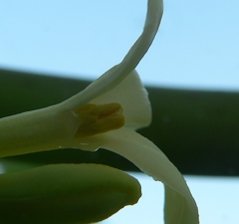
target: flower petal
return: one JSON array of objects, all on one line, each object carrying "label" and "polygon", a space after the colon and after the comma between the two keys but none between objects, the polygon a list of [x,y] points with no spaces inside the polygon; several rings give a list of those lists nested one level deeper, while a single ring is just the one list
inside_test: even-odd
[{"label": "flower petal", "polygon": [[114,66],[107,71],[98,79],[90,85],[84,90],[68,99],[62,103],[65,109],[72,109],[88,102],[96,97],[101,94],[113,88],[119,84],[123,80],[134,70],[149,48],[153,41],[158,30],[161,20],[163,12],[163,0],[149,0],[147,6],[147,11],[146,18],[143,31],[142,33],[135,42],[126,55],[120,63]]},{"label": "flower petal", "polygon": [[144,88],[136,71],[134,70],[130,75],[123,80],[119,85],[92,100],[91,103],[102,104],[110,103],[115,102],[121,104],[125,118],[126,126],[135,129],[141,128],[149,125],[151,121],[151,107],[150,102],[148,98],[148,94],[145,88]]},{"label": "flower petal", "polygon": [[198,212],[196,204],[185,181],[183,177],[177,169],[159,149],[150,141],[134,131],[124,128],[107,133],[99,138],[95,138],[94,142],[98,142],[101,147],[117,153],[131,161],[141,170],[155,179],[164,182],[166,194],[165,201],[165,223],[170,224],[195,224],[199,223],[198,218]]}]

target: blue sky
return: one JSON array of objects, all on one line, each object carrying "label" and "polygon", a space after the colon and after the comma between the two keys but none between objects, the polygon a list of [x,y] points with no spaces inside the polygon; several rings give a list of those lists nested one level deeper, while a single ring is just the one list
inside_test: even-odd
[{"label": "blue sky", "polygon": [[[238,192],[239,186],[239,178],[211,177],[193,176],[186,177],[186,179],[199,208],[200,218],[200,224],[234,224],[239,223],[238,209],[239,205],[239,196]],[[163,206],[164,194],[162,185],[158,182],[154,181],[149,177],[138,174],[132,174],[139,179],[142,186],[142,192],[143,194],[137,205],[133,206],[129,206],[122,210],[106,221],[102,224],[116,224],[125,223],[146,224],[144,223],[156,224],[163,223]]]},{"label": "blue sky", "polygon": [[[63,76],[67,75],[87,79],[94,79],[102,74],[106,70],[120,61],[141,32],[144,21],[146,9],[146,0],[125,0],[115,1],[103,0],[85,1],[71,0],[67,1],[59,0],[37,0],[33,1],[27,0],[10,0],[6,1],[0,0],[0,66],[14,68],[45,72]],[[228,89],[239,90],[239,12],[239,0],[165,0],[165,10],[160,30],[150,50],[137,68],[143,80],[147,84],[193,88]],[[199,205],[202,223],[206,224],[213,223],[239,223],[237,213],[234,209],[239,207],[237,193],[239,186],[239,178],[229,179],[219,178],[191,177],[188,181]],[[153,218],[151,224],[158,223],[157,211],[162,211],[162,196],[155,201],[153,196],[148,195],[157,187],[162,195],[161,185],[150,180],[150,185],[142,176],[141,180],[144,187],[145,197],[149,202],[144,202],[140,213],[142,217],[136,221],[134,215],[130,217],[138,224],[146,214]],[[116,221],[112,220],[108,223],[118,224],[119,216]],[[122,214],[121,219],[125,220],[129,216]],[[152,205],[157,210],[152,210]],[[130,214],[135,214],[131,209]]]},{"label": "blue sky", "polygon": [[[34,1],[26,0],[18,1],[10,0],[2,2],[0,10],[0,66],[5,66],[44,71],[58,74],[82,77],[94,79],[110,67],[119,62],[140,33],[145,18],[146,0],[116,1],[103,0],[99,1],[82,1],[72,0],[68,1],[58,0],[41,0]],[[234,89],[239,89],[239,46],[238,42],[239,30],[239,16],[238,12],[239,4],[238,0],[202,0],[198,1],[186,0],[165,0],[165,7],[163,20],[157,37],[152,47],[138,67],[139,71],[144,82],[156,85],[167,85],[205,88]]]}]

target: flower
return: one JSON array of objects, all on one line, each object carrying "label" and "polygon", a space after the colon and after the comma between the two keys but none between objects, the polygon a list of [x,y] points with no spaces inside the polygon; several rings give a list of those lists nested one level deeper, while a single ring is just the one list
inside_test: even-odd
[{"label": "flower", "polygon": [[197,206],[183,177],[177,169],[168,159],[159,148],[150,141],[136,132],[137,129],[144,127],[150,124],[151,120],[151,108],[147,93],[140,80],[135,68],[148,49],[152,42],[159,26],[163,9],[163,5],[161,0],[149,0],[146,20],[144,29],[142,34],[129,51],[121,63],[113,67],[104,74],[84,90],[72,97],[58,104],[49,107],[12,116],[7,117],[0,120],[0,157],[54,149],[70,147],[90,151],[94,151],[101,147],[117,153],[131,161],[141,170],[155,179],[161,181],[165,187],[165,224],[195,224],[199,223]]},{"label": "flower", "polygon": [[[118,126],[118,122],[116,118],[116,127],[111,123],[111,129],[97,134],[76,137],[68,146],[85,150],[93,151],[99,148],[104,148],[119,154],[134,163],[141,170],[155,179],[164,183],[166,195],[165,200],[165,223],[170,224],[194,224],[198,223],[198,216],[197,207],[184,179],[177,169],[168,159],[159,148],[146,138],[136,132],[137,129],[144,127],[150,124],[151,120],[151,107],[146,91],[140,81],[138,74],[134,71],[126,78],[120,82],[118,86],[91,100],[88,105],[112,105],[120,105],[122,112],[116,111],[116,114],[113,113],[113,117],[118,117],[122,121],[122,116],[124,116],[125,124]],[[112,113],[108,114],[110,120]],[[97,81],[93,84],[97,86]],[[108,122],[108,118],[106,118],[105,122]]]},{"label": "flower", "polygon": [[[20,124],[21,130],[19,134],[19,125],[9,133],[22,138],[18,146],[13,142],[10,144],[1,144],[6,146],[0,149],[1,153],[16,154],[33,151],[72,147],[90,151],[94,151],[100,148],[104,148],[119,154],[132,162],[141,170],[155,179],[164,183],[166,195],[165,200],[165,223],[170,224],[194,224],[198,223],[198,216],[196,204],[181,174],[156,145],[136,132],[137,129],[144,127],[150,124],[151,120],[151,108],[147,93],[142,84],[135,70],[123,80],[118,83],[118,85],[99,95],[91,98],[92,93],[91,88],[86,88],[83,92],[79,93],[89,97],[89,101],[68,111],[61,109],[65,102],[68,106],[68,100],[59,105],[18,115],[3,119],[0,125],[4,122],[25,123],[26,127]],[[40,126],[47,123],[46,127],[41,127],[40,131],[30,133],[31,128],[28,125]],[[97,79],[93,84],[97,89],[97,85],[101,83],[101,79]],[[37,141],[42,140],[36,144],[33,139]],[[29,118],[28,122],[23,118]],[[29,134],[31,140],[29,144],[29,138]],[[20,149],[19,153],[15,149]],[[0,137],[3,141],[3,136]]]}]

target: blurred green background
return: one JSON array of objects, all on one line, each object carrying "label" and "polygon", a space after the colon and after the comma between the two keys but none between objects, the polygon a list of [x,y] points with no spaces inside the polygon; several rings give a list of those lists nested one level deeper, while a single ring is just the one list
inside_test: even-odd
[{"label": "blurred green background", "polygon": [[[153,110],[153,121],[150,127],[140,130],[140,132],[151,140],[161,148],[175,165],[185,174],[220,175],[239,175],[239,165],[238,161],[239,153],[239,92],[219,91],[192,90],[188,89],[158,88],[147,86]],[[28,72],[0,69],[0,117],[11,115],[25,111],[43,107],[59,102],[76,93],[86,87],[90,82],[86,80],[49,76],[46,74],[33,74]],[[93,153],[70,149],[66,149],[14,157],[10,160],[21,162],[33,162],[37,164],[59,163],[63,162],[68,163],[93,162],[106,164],[126,170],[137,170],[131,163],[117,155],[102,149],[97,152]]]}]

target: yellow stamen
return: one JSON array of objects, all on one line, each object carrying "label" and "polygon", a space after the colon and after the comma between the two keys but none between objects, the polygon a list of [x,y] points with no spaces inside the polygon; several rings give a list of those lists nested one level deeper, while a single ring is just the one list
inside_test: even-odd
[{"label": "yellow stamen", "polygon": [[77,137],[85,137],[94,135],[112,130],[117,129],[123,126],[125,121],[123,113],[123,110],[121,105],[117,103],[109,103],[107,104],[103,104],[99,105],[93,104],[87,104],[81,107],[76,110],[75,111],[80,120],[80,124],[78,128],[76,133]]}]

